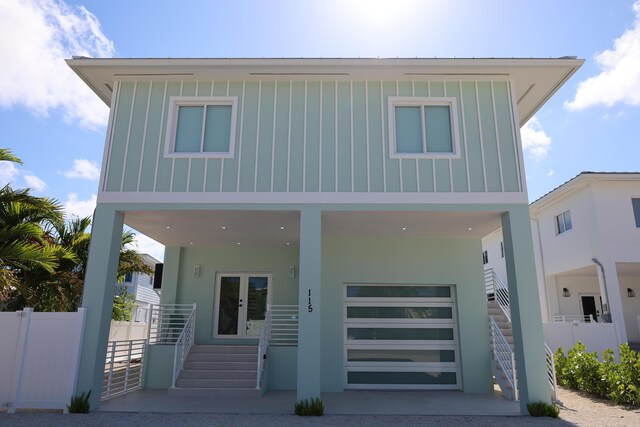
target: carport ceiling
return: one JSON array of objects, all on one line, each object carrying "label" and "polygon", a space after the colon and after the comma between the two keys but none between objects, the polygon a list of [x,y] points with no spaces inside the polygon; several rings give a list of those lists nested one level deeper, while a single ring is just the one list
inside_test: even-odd
[{"label": "carport ceiling", "polygon": [[[200,247],[215,245],[273,246],[288,245],[296,245],[299,241],[300,216],[298,211],[245,211],[225,210],[203,211],[134,211],[125,213],[125,224],[167,246]],[[384,237],[412,237],[464,239],[479,239],[500,227],[500,213],[489,212],[349,211],[323,212],[323,236]]]}]

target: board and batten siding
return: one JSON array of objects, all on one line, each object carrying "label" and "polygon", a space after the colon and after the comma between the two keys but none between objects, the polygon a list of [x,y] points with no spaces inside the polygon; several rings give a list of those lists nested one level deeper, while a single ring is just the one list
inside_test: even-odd
[{"label": "board and batten siding", "polygon": [[[105,175],[100,186],[103,192],[461,192],[522,192],[523,188],[510,85],[504,81],[294,81],[163,81],[117,82],[106,152]],[[388,100],[390,96],[456,97],[461,157],[454,159],[397,159],[389,157]],[[232,96],[238,99],[234,158],[164,158],[168,114],[171,96]]]}]

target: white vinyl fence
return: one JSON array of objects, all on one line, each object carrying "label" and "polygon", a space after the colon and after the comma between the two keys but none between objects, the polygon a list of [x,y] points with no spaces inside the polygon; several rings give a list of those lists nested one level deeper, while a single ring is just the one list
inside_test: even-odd
[{"label": "white vinyl fence", "polygon": [[586,346],[588,352],[597,352],[600,359],[603,351],[607,349],[612,349],[617,359],[619,355],[619,347],[621,343],[619,337],[617,323],[577,322],[553,322],[551,323],[543,323],[545,341],[554,353],[559,347],[563,347],[565,353],[575,345],[578,340]]},{"label": "white vinyl fence", "polygon": [[34,313],[32,308],[25,308],[23,311],[0,313],[0,405],[10,413],[22,408],[37,409],[63,409],[66,413],[66,406],[74,394],[79,362],[81,341],[83,332],[85,315],[84,309],[79,308],[78,312],[62,313]]},{"label": "white vinyl fence", "polygon": [[109,341],[135,340],[146,339],[148,334],[147,329],[148,324],[146,322],[124,321],[116,321],[112,320],[110,326]]}]

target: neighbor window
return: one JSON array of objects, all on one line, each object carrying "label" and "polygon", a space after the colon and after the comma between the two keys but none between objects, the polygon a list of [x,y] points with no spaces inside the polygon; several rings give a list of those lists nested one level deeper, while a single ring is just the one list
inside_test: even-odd
[{"label": "neighbor window", "polygon": [[500,244],[501,256],[501,258],[504,258],[505,254],[504,253],[504,244],[501,240]]},{"label": "neighbor window", "polygon": [[572,223],[569,209],[560,214],[556,216],[557,235],[572,229]]},{"label": "neighbor window", "polygon": [[389,97],[389,117],[390,155],[394,158],[434,158],[441,157],[445,158],[460,157],[459,146],[457,136],[457,118],[455,98],[427,98],[405,97]]},{"label": "neighbor window", "polygon": [[635,220],[636,227],[640,228],[640,198],[632,198],[632,204]]},{"label": "neighbor window", "polygon": [[482,252],[483,265],[489,264],[487,263],[489,262],[488,255],[488,251],[486,250]]},{"label": "neighbor window", "polygon": [[123,283],[131,283],[132,281],[132,273],[125,273],[125,277],[124,278]]},{"label": "neighbor window", "polygon": [[236,97],[213,97],[209,98],[193,97],[171,97],[171,105],[170,118],[168,124],[168,140],[166,146],[166,154],[170,157],[233,157],[234,151],[236,107],[237,101]]}]

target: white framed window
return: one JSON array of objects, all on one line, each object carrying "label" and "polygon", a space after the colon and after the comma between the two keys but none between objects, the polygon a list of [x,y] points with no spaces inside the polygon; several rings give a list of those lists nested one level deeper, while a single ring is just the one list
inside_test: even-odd
[{"label": "white framed window", "polygon": [[227,158],[234,157],[237,101],[237,97],[171,97],[167,125],[167,140],[165,144],[165,157],[191,158],[200,157]]},{"label": "white framed window", "polygon": [[389,107],[388,112],[389,126],[390,158],[460,158],[460,147],[458,135],[457,112],[456,99],[449,97],[389,97],[388,101]]},{"label": "white framed window", "polygon": [[489,261],[488,252],[489,251],[485,250],[482,253],[483,265],[489,264],[488,263]]},{"label": "white framed window", "polygon": [[640,229],[640,198],[632,198],[632,205],[635,221],[636,227]]},{"label": "white framed window", "polygon": [[556,223],[556,227],[557,235],[561,234],[567,231],[572,229],[572,222],[569,209],[560,214],[555,217]]}]

